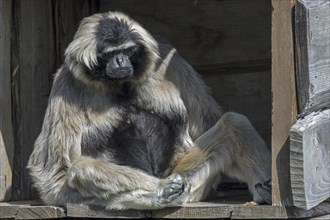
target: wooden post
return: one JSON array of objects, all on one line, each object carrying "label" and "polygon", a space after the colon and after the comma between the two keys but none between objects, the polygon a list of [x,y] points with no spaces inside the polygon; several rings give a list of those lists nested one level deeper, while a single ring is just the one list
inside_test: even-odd
[{"label": "wooden post", "polygon": [[10,61],[11,63],[10,54],[10,36],[11,26],[10,28],[11,20],[11,0],[4,0],[0,2],[0,105],[1,103],[0,110],[0,201],[6,200],[10,200],[11,196],[13,159],[13,153],[14,149],[13,142],[12,112],[11,93],[11,80]]},{"label": "wooden post", "polygon": [[55,70],[53,53],[54,49],[51,29],[52,27],[51,16],[51,1],[45,1],[23,0],[25,1],[14,0],[13,3],[13,29],[12,68],[14,71],[12,76],[13,96],[13,112],[15,147],[14,172],[13,181],[13,200],[19,200],[36,198],[37,194],[30,189],[32,189],[31,182],[26,167],[30,155],[32,151],[35,140],[40,131],[44,113],[47,104],[50,87],[49,82],[49,78]]},{"label": "wooden post", "polygon": [[[330,2],[327,0],[298,0],[296,8],[296,55],[297,85],[299,109],[301,119],[292,127],[290,134],[290,167],[294,206],[306,209],[314,207],[326,199],[330,197],[330,174],[329,170],[330,158],[330,140],[329,136],[330,132],[330,58]],[[319,111],[325,108],[329,110]]]},{"label": "wooden post", "polygon": [[13,104],[13,114],[15,145],[14,174],[13,185],[13,199],[17,200],[37,198],[37,194],[32,189],[31,182],[26,167],[28,160],[33,149],[34,143],[40,132],[44,114],[47,104],[53,75],[62,62],[64,54],[64,49],[72,39],[80,21],[84,17],[89,15],[95,11],[97,7],[97,0],[54,1],[34,0],[13,0],[13,14],[12,61],[12,68],[14,72],[12,79],[13,92],[12,96]]},{"label": "wooden post", "polygon": [[309,209],[314,207],[325,200],[330,197],[330,174],[329,170],[330,160],[330,110],[328,109],[320,112],[310,114],[303,119],[299,119],[295,125],[291,128],[290,141],[290,166],[293,197],[294,205],[300,208]]},{"label": "wooden post", "polygon": [[290,186],[289,155],[289,133],[291,126],[295,123],[297,114],[296,97],[294,58],[293,29],[292,22],[292,16],[293,8],[295,4],[295,0],[272,0],[273,11],[272,14],[272,89],[273,99],[272,122],[272,199],[273,205],[279,206],[286,205],[292,205],[292,195]]},{"label": "wooden post", "polygon": [[298,0],[296,8],[296,16],[295,20],[296,28],[296,57],[297,63],[296,67],[297,73],[297,86],[299,110],[299,114],[305,115],[323,108],[330,108],[330,36],[330,17],[329,13],[330,9],[330,1],[326,0]]}]

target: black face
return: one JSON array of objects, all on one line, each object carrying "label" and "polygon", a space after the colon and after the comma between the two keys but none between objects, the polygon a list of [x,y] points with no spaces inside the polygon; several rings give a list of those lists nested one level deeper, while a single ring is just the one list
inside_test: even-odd
[{"label": "black face", "polygon": [[148,53],[139,34],[134,31],[126,22],[116,19],[104,18],[99,24],[96,35],[97,41],[97,57],[98,65],[93,67],[89,74],[97,80],[106,81],[131,80],[138,79],[143,73],[149,61]]}]

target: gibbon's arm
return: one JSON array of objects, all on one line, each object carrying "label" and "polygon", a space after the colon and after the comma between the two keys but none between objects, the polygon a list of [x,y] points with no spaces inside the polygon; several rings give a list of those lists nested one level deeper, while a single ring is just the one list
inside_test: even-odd
[{"label": "gibbon's arm", "polygon": [[160,66],[159,64],[158,72],[162,72],[166,73],[164,77],[173,83],[179,91],[188,113],[189,121],[189,133],[193,140],[197,138],[213,126],[221,117],[223,113],[220,106],[213,98],[210,94],[211,90],[206,85],[200,76],[186,60],[182,58],[178,52],[165,40],[157,36],[155,38],[158,43],[161,59],[162,61]]},{"label": "gibbon's arm", "polygon": [[[175,178],[163,180],[151,176],[139,170],[125,166],[121,166],[101,160],[81,155],[81,135],[83,130],[86,125],[84,116],[81,105],[75,104],[75,100],[67,95],[73,93],[71,86],[67,85],[63,82],[55,82],[46,113],[41,133],[36,141],[34,150],[30,158],[28,165],[34,184],[40,193],[43,200],[48,204],[54,204],[63,205],[70,202],[87,202],[91,200],[93,203],[103,205],[109,208],[123,209],[132,208],[158,208],[171,201],[183,191],[183,184],[182,180]],[[82,99],[78,95],[75,99]],[[114,201],[110,202],[114,196]]]}]

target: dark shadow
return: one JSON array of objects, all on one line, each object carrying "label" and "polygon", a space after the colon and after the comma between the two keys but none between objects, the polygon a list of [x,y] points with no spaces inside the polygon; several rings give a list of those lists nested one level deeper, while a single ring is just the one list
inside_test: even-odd
[{"label": "dark shadow", "polygon": [[289,137],[288,137],[285,142],[278,154],[276,160],[276,166],[278,175],[278,182],[279,186],[278,187],[280,191],[280,196],[282,205],[287,206],[291,206],[293,205],[292,194],[291,182],[290,175],[290,142]]}]

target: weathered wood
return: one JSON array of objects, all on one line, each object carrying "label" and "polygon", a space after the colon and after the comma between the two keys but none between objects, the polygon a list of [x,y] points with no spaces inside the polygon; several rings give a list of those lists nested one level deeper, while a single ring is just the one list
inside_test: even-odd
[{"label": "weathered wood", "polygon": [[311,220],[329,220],[330,219],[330,215],[326,215],[317,217],[309,218]]},{"label": "weathered wood", "polygon": [[104,207],[96,206],[91,206],[75,204],[68,204],[67,207],[67,216],[69,217],[73,217],[94,218],[146,218],[151,216],[149,211],[132,210],[120,211],[115,210],[109,211],[111,210],[105,210]]},{"label": "weathered wood", "polygon": [[291,180],[293,195],[293,201],[295,206],[306,209],[310,209],[330,197],[330,174],[329,170],[330,160],[330,109],[320,112],[312,113],[304,118],[297,121],[290,130],[290,164]]},{"label": "weathered wood", "polygon": [[14,219],[47,219],[62,218],[66,217],[65,209],[60,207],[52,206],[40,206],[20,205],[2,204],[0,202],[0,220],[1,218]]},{"label": "weathered wood", "polygon": [[224,0],[220,1],[216,0],[205,0],[201,1],[183,0],[169,0],[165,1],[161,0],[100,0],[100,9],[102,12],[109,11],[121,11],[127,14],[139,22],[149,31],[153,34],[159,35],[165,38],[172,43],[184,58],[193,65],[218,64],[242,61],[253,60],[270,59],[270,20],[271,8],[270,1],[260,0]]},{"label": "weathered wood", "polygon": [[13,183],[13,199],[24,199],[33,198],[37,196],[35,192],[31,190],[31,182],[26,167],[30,155],[32,151],[35,140],[40,131],[44,113],[47,104],[50,87],[49,82],[49,78],[55,70],[54,61],[54,57],[51,52],[54,48],[52,37],[52,21],[50,16],[51,12],[51,1],[41,1],[27,0],[23,1],[13,0],[13,30],[12,69],[14,70],[12,75],[13,97],[13,107],[15,147],[14,172]]},{"label": "weathered wood", "polygon": [[56,52],[56,64],[58,67],[63,63],[64,59],[64,54],[65,50],[68,45],[72,40],[81,20],[86,17],[97,12],[99,9],[99,5],[98,0],[71,0],[69,1],[57,0],[53,2],[53,8],[54,28],[55,32]]},{"label": "weathered wood", "polygon": [[13,81],[13,94],[15,142],[14,181],[14,186],[13,193],[14,199],[29,199],[34,198],[38,195],[31,188],[31,183],[26,169],[26,165],[33,148],[34,142],[40,131],[44,113],[48,100],[48,96],[51,88],[52,76],[63,60],[64,49],[71,40],[82,18],[89,15],[95,11],[97,0],[54,1],[30,0],[22,1],[14,0],[13,40],[12,57],[12,68],[15,72],[12,77]]},{"label": "weathered wood", "polygon": [[319,110],[323,108],[330,108],[330,1],[326,0],[298,0],[296,8],[296,17],[295,21],[296,27],[296,57],[297,63],[296,67],[297,73],[297,89],[298,95],[299,113],[305,115],[313,111]]},{"label": "weathered wood", "polygon": [[211,203],[194,203],[192,204],[188,204],[183,207],[178,207],[168,208],[161,210],[156,210],[152,211],[152,218],[177,218],[175,219],[186,218],[190,219],[197,218],[205,218],[209,219],[220,218],[230,219],[232,214],[233,209],[233,205],[227,205]]},{"label": "weathered wood", "polygon": [[93,219],[104,218],[110,219],[119,218],[166,218],[199,219],[203,218],[212,219],[293,219],[310,218],[327,215],[330,211],[330,203],[323,203],[308,211],[294,207],[284,207],[263,205],[255,206],[244,206],[242,201],[236,200],[238,201],[227,203],[223,201],[203,202],[186,204],[182,207],[167,208],[159,210],[148,210],[140,211],[136,210],[116,211],[106,210],[102,207],[72,204],[67,205],[67,207],[43,206],[38,205],[34,206],[25,204],[0,203],[0,218],[28,219],[65,218],[79,218],[83,219],[88,218],[95,218]]},{"label": "weathered wood", "polygon": [[11,14],[11,0],[5,0],[0,2],[0,102],[1,106],[0,115],[0,201],[8,200],[11,198],[12,176],[13,156],[14,149],[13,140],[12,113],[11,98],[11,83],[10,48]]},{"label": "weathered wood", "polygon": [[308,211],[294,207],[293,206],[289,207],[281,206],[283,207],[275,206],[256,206],[252,207],[240,206],[234,209],[232,213],[231,219],[299,219],[303,218],[304,219],[316,216],[320,216],[329,214],[330,210],[330,203],[324,203]]},{"label": "weathered wood", "polygon": [[292,18],[291,20],[293,6],[295,5],[295,0],[285,0],[287,1],[272,0],[273,9],[272,18],[272,96],[273,100],[272,119],[272,199],[273,205],[292,205],[292,200],[289,165],[289,133],[291,126],[295,123],[297,114],[296,103],[296,96],[294,62],[294,52],[292,28]]}]

